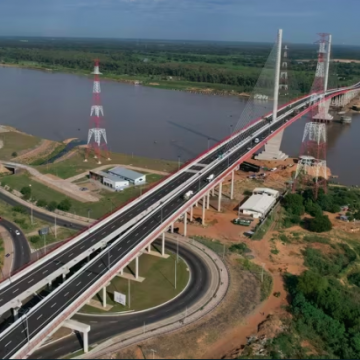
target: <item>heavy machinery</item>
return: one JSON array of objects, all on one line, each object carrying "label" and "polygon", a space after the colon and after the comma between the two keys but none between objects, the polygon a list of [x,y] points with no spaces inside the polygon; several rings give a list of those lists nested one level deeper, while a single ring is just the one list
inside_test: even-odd
[{"label": "heavy machinery", "polygon": [[237,218],[233,220],[232,219],[232,223],[236,225],[247,226],[249,226],[251,224],[252,220],[243,219],[239,218]]}]

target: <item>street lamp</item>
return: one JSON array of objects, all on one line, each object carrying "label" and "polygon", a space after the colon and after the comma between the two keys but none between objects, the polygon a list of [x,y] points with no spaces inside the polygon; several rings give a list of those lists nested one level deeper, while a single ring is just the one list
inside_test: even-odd
[{"label": "street lamp", "polygon": [[[30,199],[30,203],[31,213],[31,223],[33,226],[33,205],[31,201],[31,197]],[[30,189],[32,185],[30,183],[29,185]]]}]

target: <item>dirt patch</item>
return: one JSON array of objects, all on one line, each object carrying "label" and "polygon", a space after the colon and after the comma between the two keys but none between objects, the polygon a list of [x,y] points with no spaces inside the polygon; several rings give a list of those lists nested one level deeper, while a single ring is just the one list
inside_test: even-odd
[{"label": "dirt patch", "polygon": [[76,150],[71,150],[73,151],[70,151],[65,154],[54,161],[54,163],[56,163],[69,159],[74,156],[77,152]]},{"label": "dirt patch", "polygon": [[[225,338],[232,344],[238,335],[238,331],[228,331],[233,328],[240,329],[247,314],[253,311],[260,300],[259,284],[255,276],[246,270],[242,270],[235,259],[231,258],[229,262],[231,281],[229,290],[224,300],[215,311],[208,315],[203,319],[176,332],[143,342],[137,345],[115,353],[111,355],[111,358],[123,359],[128,358],[139,358],[139,348],[145,355],[147,359],[152,357],[151,349],[156,350],[156,358],[172,358],[176,359],[195,358],[202,358],[208,355],[208,351],[213,348],[212,344],[215,342]],[[211,355],[211,358],[220,358],[215,356]],[[109,358],[108,354],[102,358]]]},{"label": "dirt patch", "polygon": [[58,143],[53,141],[47,140],[41,140],[40,145],[36,147],[36,148],[29,151],[25,150],[25,152],[24,152],[15,158],[11,159],[13,161],[25,164],[29,164],[34,161],[40,158],[43,158],[49,155],[58,145]]},{"label": "dirt patch", "polygon": [[68,138],[70,139],[66,139],[62,142],[65,144],[67,144],[75,140],[78,140],[78,138]]},{"label": "dirt patch", "polygon": [[156,86],[161,85],[159,83],[153,82],[151,83],[149,83],[149,85]]}]

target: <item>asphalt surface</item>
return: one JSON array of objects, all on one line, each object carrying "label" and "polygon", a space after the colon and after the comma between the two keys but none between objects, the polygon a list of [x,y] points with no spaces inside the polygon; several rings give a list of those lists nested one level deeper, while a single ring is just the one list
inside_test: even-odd
[{"label": "asphalt surface", "polygon": [[[28,315],[27,320],[30,338],[34,336],[67,308],[72,303],[77,299],[93,284],[107,272],[135,247],[140,243],[167,218],[188,202],[182,197],[187,191],[192,190],[195,194],[207,186],[206,178],[212,173],[217,177],[225,170],[237,161],[242,156],[248,152],[248,147],[254,147],[256,145],[253,139],[250,144],[243,145],[232,154],[226,158],[218,160],[217,165],[210,170],[201,174],[190,174],[198,177],[198,181],[182,189],[179,195],[168,202],[156,211],[145,221],[139,225],[133,228],[115,245],[109,250],[105,252],[92,264],[72,277],[70,281],[61,289],[45,298],[42,305]],[[23,324],[18,323],[12,330],[0,338],[0,358],[8,358],[18,349],[27,343],[27,332]],[[285,123],[286,118],[271,125],[271,129],[265,129],[258,137],[268,136],[271,130],[275,130]],[[96,242],[101,240],[107,233],[103,230],[89,236],[90,242]],[[46,269],[51,272],[55,267],[64,264],[60,257],[49,262]],[[73,254],[66,251],[66,262],[70,260]],[[41,266],[35,273],[41,275],[45,272]],[[263,126],[266,120],[258,122]],[[22,279],[27,282],[32,279]],[[255,127],[262,127],[258,123]],[[248,131],[254,132],[254,128]],[[111,222],[107,227],[112,226]],[[288,118],[293,116],[291,113]],[[208,161],[206,159],[201,162]]]},{"label": "asphalt surface", "polygon": [[[31,253],[29,245],[26,238],[21,229],[12,223],[3,218],[0,221],[0,225],[4,227],[9,232],[13,242],[14,254],[12,254],[13,258],[12,271],[14,271],[22,267],[26,264],[30,262]],[[16,235],[15,231],[19,231],[20,235]]]},{"label": "asphalt surface", "polygon": [[[179,244],[179,255],[187,262],[192,276],[188,287],[180,296],[173,301],[159,308],[138,314],[133,314],[118,316],[112,316],[100,317],[76,315],[73,318],[81,322],[88,323],[91,327],[89,334],[89,345],[94,344],[112,337],[118,334],[140,327],[144,324],[148,325],[180,313],[185,313],[185,308],[191,306],[199,300],[206,292],[210,284],[210,275],[209,270],[203,259]],[[80,338],[75,334],[71,336],[44,347],[40,349],[31,356],[33,358],[43,359],[50,358],[55,359],[83,348]],[[176,244],[167,242],[166,247],[171,251],[176,252]]]}]

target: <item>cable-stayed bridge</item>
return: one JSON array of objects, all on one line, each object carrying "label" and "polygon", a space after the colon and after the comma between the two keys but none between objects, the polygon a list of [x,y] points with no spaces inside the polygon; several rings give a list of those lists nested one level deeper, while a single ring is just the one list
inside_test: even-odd
[{"label": "cable-stayed bridge", "polygon": [[[140,254],[147,249],[154,240],[161,237],[163,256],[165,247],[165,234],[168,230],[173,231],[175,221],[184,215],[184,236],[187,232],[187,216],[192,217],[194,206],[202,205],[202,220],[205,224],[206,210],[209,205],[209,195],[214,188],[218,186],[218,211],[221,207],[222,185],[225,178],[231,176],[231,197],[233,197],[234,181],[234,172],[242,162],[265,145],[278,138],[285,128],[309,112],[334,98],[345,102],[360,91],[360,82],[351,86],[337,89],[319,89],[279,107],[278,100],[280,78],[281,32],[275,47],[274,86],[274,99],[272,111],[256,119],[251,119],[251,110],[239,121],[231,135],[183,166],[180,170],[173,174],[137,199],[97,223],[38,261],[30,265],[0,284],[0,314],[12,308],[15,314],[27,298],[59,277],[63,277],[63,283],[0,334],[0,358],[25,358],[35,351],[43,342],[91,298],[96,293],[107,286],[110,280],[121,272],[131,261],[136,260],[136,278],[138,274],[138,263]],[[68,276],[70,269],[88,258],[89,260],[74,275]],[[215,176],[211,182],[206,181],[210,174]],[[281,146],[277,139],[272,145]],[[323,74],[325,80],[328,69]]]}]

